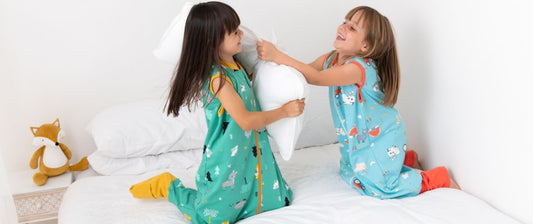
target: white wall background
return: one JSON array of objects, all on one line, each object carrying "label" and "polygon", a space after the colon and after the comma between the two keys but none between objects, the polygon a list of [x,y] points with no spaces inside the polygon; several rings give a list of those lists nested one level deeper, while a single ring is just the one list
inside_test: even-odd
[{"label": "white wall background", "polygon": [[[464,190],[486,201],[498,209],[526,223],[533,223],[533,214],[528,209],[533,198],[530,162],[533,158],[532,135],[533,118],[528,114],[532,104],[531,98],[533,34],[530,23],[533,19],[531,4],[520,0],[496,1],[471,0],[429,1],[420,0],[402,1],[367,0],[357,1],[278,0],[264,1],[226,0],[238,12],[244,24],[268,38],[273,28],[282,46],[297,59],[309,62],[319,55],[331,50],[337,26],[351,7],[364,4],[376,8],[390,19],[395,29],[403,75],[398,107],[407,125],[410,146],[418,151],[424,168],[446,165]],[[29,159],[35,149],[31,144],[32,136],[28,127],[51,122],[58,117],[67,135],[63,140],[73,151],[73,161],[90,154],[96,148],[84,128],[93,116],[106,107],[120,103],[164,97],[173,66],[156,60],[151,54],[169,23],[179,11],[183,1],[167,0],[152,1],[132,0],[91,1],[73,0],[0,0],[0,148],[8,171],[27,169]],[[326,128],[319,130],[305,130],[304,136],[329,133],[332,129],[325,87],[315,87],[307,109],[310,118],[323,118]]]}]

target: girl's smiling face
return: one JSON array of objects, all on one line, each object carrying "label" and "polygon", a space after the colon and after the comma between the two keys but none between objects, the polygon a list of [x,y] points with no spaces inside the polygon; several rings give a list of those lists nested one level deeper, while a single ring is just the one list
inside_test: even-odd
[{"label": "girl's smiling face", "polygon": [[337,32],[336,40],[334,42],[334,46],[337,51],[342,55],[356,56],[360,56],[370,49],[365,39],[367,32],[364,26],[364,19],[360,10],[353,15],[351,19],[347,19],[338,27]]}]

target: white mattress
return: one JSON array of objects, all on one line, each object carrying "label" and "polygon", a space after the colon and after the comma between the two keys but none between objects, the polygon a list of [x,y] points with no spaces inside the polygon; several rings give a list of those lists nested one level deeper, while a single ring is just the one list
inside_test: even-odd
[{"label": "white mattress", "polygon": [[[337,223],[476,223],[518,223],[517,221],[493,208],[483,201],[462,191],[450,189],[439,189],[427,192],[415,197],[389,200],[380,200],[360,195],[343,181],[338,173],[338,161],[340,156],[336,144],[297,150],[290,161],[284,161],[277,155],[279,165],[286,180],[293,189],[294,199],[291,205],[274,211],[266,212],[238,222],[238,224],[246,224],[259,223],[263,224],[324,223],[332,224]],[[154,200],[138,200],[129,195],[128,186],[164,171],[160,170],[138,176],[96,176],[82,178],[71,185],[65,194],[59,212],[59,224],[153,223],[166,224],[175,224],[188,223],[174,205],[162,199]],[[187,169],[169,171],[181,178],[186,186],[194,187],[194,177],[197,167]]]}]

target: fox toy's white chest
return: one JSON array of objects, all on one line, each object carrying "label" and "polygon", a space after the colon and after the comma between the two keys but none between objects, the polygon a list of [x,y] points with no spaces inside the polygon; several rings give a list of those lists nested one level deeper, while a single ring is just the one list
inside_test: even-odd
[{"label": "fox toy's white chest", "polygon": [[68,160],[66,156],[59,146],[54,145],[52,146],[47,145],[44,150],[42,158],[43,162],[47,167],[52,168],[57,168],[63,166],[67,163]]}]

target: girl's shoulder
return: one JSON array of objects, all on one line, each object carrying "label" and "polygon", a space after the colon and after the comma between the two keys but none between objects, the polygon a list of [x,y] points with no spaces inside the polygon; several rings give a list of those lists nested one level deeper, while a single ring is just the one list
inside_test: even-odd
[{"label": "girl's shoulder", "polygon": [[231,80],[228,76],[227,71],[225,71],[224,67],[220,66],[214,65],[211,68],[211,73],[208,81],[210,82],[215,79],[218,78],[223,78],[231,82]]},{"label": "girl's shoulder", "polygon": [[[370,68],[376,69],[377,67],[374,60],[373,59],[360,57],[355,56],[351,58],[344,62],[344,64],[354,63],[360,65],[360,67],[365,69]],[[324,54],[323,57],[322,67],[324,67],[329,64],[336,64],[337,59],[337,55],[335,51],[332,51],[332,52]]]},{"label": "girl's shoulder", "polygon": [[212,68],[211,73],[209,78],[209,82],[211,82],[215,79],[218,78],[222,78],[224,79],[233,85],[233,81],[231,78],[231,76],[228,76],[228,71],[223,71],[225,70],[222,66],[222,68],[216,66],[212,66]]},{"label": "girl's shoulder", "polygon": [[377,67],[375,62],[373,59],[367,58],[357,57],[353,57],[345,62],[345,64],[353,63],[357,65],[362,69],[363,69],[368,72],[369,70],[376,71],[377,71]]},{"label": "girl's shoulder", "polygon": [[360,57],[353,57],[349,59],[345,62],[347,64],[352,62],[356,62],[359,63],[364,66],[371,66],[375,65],[375,61],[373,59]]},{"label": "girl's shoulder", "polygon": [[226,70],[225,72],[223,67],[218,67],[217,65],[213,65],[211,68],[211,73],[205,84],[204,88],[208,89],[210,93],[211,92],[213,95],[215,92],[213,86],[213,81],[218,78],[224,79],[224,82],[226,82],[233,86],[235,81],[230,77],[227,75],[227,71]]}]

